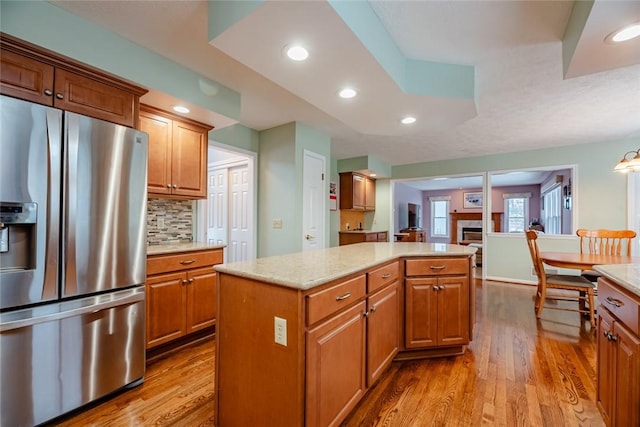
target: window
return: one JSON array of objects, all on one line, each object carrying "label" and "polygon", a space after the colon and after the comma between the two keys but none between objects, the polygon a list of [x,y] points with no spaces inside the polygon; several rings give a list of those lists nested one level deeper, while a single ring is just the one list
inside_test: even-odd
[{"label": "window", "polygon": [[442,197],[430,197],[431,217],[431,223],[430,232],[431,237],[449,237],[449,212],[450,196],[444,196]]},{"label": "window", "polygon": [[561,186],[558,185],[543,194],[543,222],[545,229],[545,233],[550,234],[561,234],[562,232],[561,226],[562,210],[562,203]]},{"label": "window", "polygon": [[529,221],[529,198],[531,197],[531,193],[521,193],[517,194],[503,194],[504,201],[505,223],[507,233],[524,232]]}]

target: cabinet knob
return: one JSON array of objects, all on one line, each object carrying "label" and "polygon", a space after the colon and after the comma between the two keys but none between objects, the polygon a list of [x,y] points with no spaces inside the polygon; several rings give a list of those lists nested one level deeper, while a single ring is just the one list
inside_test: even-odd
[{"label": "cabinet knob", "polygon": [[376,311],[376,307],[374,304],[372,307],[371,305],[370,312],[372,313]]},{"label": "cabinet knob", "polygon": [[182,282],[183,285],[186,285],[188,283],[186,279],[183,279]]},{"label": "cabinet knob", "polygon": [[435,286],[434,284],[433,289],[434,291],[438,291],[438,286]]},{"label": "cabinet knob", "polygon": [[171,184],[167,184],[167,188],[171,188]]},{"label": "cabinet knob", "polygon": [[56,96],[56,98],[62,100],[64,97],[62,93],[57,93]]},{"label": "cabinet knob", "polygon": [[443,290],[446,288],[442,285],[441,284],[438,288],[440,289],[438,290]]},{"label": "cabinet knob", "polygon": [[365,318],[369,316],[369,312],[365,311],[364,313],[363,311],[363,317],[365,317]]},{"label": "cabinet knob", "polygon": [[194,279],[192,278],[188,279],[189,284],[190,283],[193,283]]},{"label": "cabinet knob", "polygon": [[53,94],[53,92],[51,90],[47,89],[45,91],[44,89],[44,94],[47,96],[52,96]]}]

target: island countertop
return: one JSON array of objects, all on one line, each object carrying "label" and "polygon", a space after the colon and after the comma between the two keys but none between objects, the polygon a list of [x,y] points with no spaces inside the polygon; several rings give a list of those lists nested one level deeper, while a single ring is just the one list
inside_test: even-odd
[{"label": "island countertop", "polygon": [[640,264],[621,264],[599,265],[594,266],[593,269],[601,274],[617,283],[622,287],[640,297]]},{"label": "island countertop", "polygon": [[255,259],[248,261],[217,265],[214,267],[216,271],[302,290],[307,290],[317,286],[400,257],[468,257],[473,255],[477,249],[472,247],[446,244],[402,242],[398,243],[371,242],[354,244],[323,249]]},{"label": "island countertop", "polygon": [[211,244],[204,242],[187,242],[185,243],[176,243],[152,245],[147,245],[147,255],[157,255],[170,254],[184,252],[198,251],[202,250],[224,248],[226,245],[215,244]]}]

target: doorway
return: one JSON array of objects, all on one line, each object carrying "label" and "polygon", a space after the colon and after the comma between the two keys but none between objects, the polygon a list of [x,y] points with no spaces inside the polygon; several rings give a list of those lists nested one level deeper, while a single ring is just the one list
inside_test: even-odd
[{"label": "doorway", "polygon": [[208,157],[208,172],[207,179],[208,195],[206,200],[198,202],[198,226],[197,234],[201,240],[209,243],[226,245],[224,249],[224,262],[232,262],[243,261],[256,258],[256,220],[255,211],[256,207],[255,182],[255,154],[234,149],[229,147],[209,144]]},{"label": "doorway", "polygon": [[325,157],[308,150],[304,150],[303,165],[303,212],[302,225],[303,229],[302,250],[306,251],[325,248],[325,189],[326,161]]}]

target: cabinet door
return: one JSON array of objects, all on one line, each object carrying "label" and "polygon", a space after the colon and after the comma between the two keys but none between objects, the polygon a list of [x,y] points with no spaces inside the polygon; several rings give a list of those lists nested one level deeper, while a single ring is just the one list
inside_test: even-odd
[{"label": "cabinet door", "polygon": [[437,287],[438,282],[436,278],[415,278],[415,279],[405,279],[405,347],[409,349],[436,346],[438,327],[437,316],[438,312],[437,307],[438,292]]},{"label": "cabinet door", "polygon": [[54,75],[54,70],[53,66],[23,56],[10,51],[3,51],[0,56],[0,92],[7,95],[34,102],[50,106],[53,105]]},{"label": "cabinet door", "polygon": [[387,232],[379,232],[378,234],[377,232],[378,241],[381,242],[387,242],[388,239]]},{"label": "cabinet door", "polygon": [[371,386],[390,364],[397,353],[399,348],[399,304],[398,281],[396,281],[379,292],[368,298],[367,303],[368,310],[367,325],[367,386]]},{"label": "cabinet door", "polygon": [[147,314],[146,329],[147,348],[162,344],[183,336],[186,332],[186,289],[187,281],[185,273],[171,273],[151,276],[147,278],[146,287]]},{"label": "cabinet door", "polygon": [[171,179],[170,175],[171,167],[171,154],[172,124],[171,120],[157,115],[141,111],[140,114],[140,129],[149,134],[148,155],[148,192],[151,194],[171,194]]},{"label": "cabinet door", "polygon": [[640,426],[640,339],[629,331],[619,322],[614,322],[614,331],[616,351],[615,356],[615,373],[616,383],[614,388],[616,397],[615,408],[613,423],[617,426]]},{"label": "cabinet door", "polygon": [[173,128],[172,158],[171,167],[171,174],[173,194],[198,198],[206,198],[207,152],[207,145],[208,141],[207,132],[200,128],[189,124],[173,121]]},{"label": "cabinet door", "polygon": [[597,404],[601,415],[606,425],[610,426],[613,413],[613,408],[615,393],[615,347],[613,342],[606,338],[608,333],[613,333],[613,319],[606,309],[601,306],[598,310],[597,347]]},{"label": "cabinet door", "polygon": [[366,178],[360,175],[353,174],[352,178],[353,190],[353,209],[365,209],[366,203]]},{"label": "cabinet door", "polygon": [[196,269],[192,270],[187,273],[188,286],[187,284],[187,333],[194,332],[212,325],[215,323],[216,311],[216,295],[217,275],[214,269],[211,267]]},{"label": "cabinet door", "polygon": [[365,318],[366,302],[362,302],[336,316],[307,333],[307,347],[306,370],[307,374],[306,391],[306,427],[313,427],[338,425],[363,396],[365,391]]},{"label": "cabinet door", "polygon": [[375,180],[369,178],[365,178],[365,210],[370,211],[375,211]]},{"label": "cabinet door", "polygon": [[133,94],[93,79],[58,68],[55,72],[55,93],[54,106],[61,109],[108,121],[130,127],[135,127],[134,115],[135,99]]},{"label": "cabinet door", "polygon": [[468,297],[468,281],[466,276],[457,276],[455,277],[446,277],[438,279],[438,303],[437,307],[438,315],[438,345],[454,345],[467,344],[469,341],[469,320]]}]

